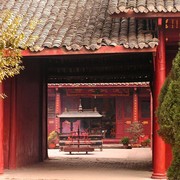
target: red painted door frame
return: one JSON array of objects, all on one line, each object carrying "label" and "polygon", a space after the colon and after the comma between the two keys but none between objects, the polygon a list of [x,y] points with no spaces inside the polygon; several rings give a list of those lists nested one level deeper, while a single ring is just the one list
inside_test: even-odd
[{"label": "red painted door frame", "polygon": [[[4,169],[4,160],[3,145],[3,119],[4,109],[4,105],[2,97],[0,97],[0,174],[2,174]],[[0,93],[4,92],[3,91],[3,83],[0,83]]]}]

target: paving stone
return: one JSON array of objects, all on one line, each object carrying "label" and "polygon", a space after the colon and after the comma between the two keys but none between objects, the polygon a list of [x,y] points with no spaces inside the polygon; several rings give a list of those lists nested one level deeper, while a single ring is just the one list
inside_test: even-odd
[{"label": "paving stone", "polygon": [[26,167],[20,168],[16,170],[6,170],[4,175],[0,175],[0,179],[5,180],[92,180],[96,179],[101,180],[145,180],[151,179],[150,177],[152,173],[151,171],[152,167],[152,163],[151,161],[152,157],[150,148],[135,148],[130,150],[120,149],[103,149],[103,151],[96,151],[87,155],[83,153],[75,153],[69,156],[69,153],[59,152],[58,149],[49,151],[49,159],[41,163],[36,164]]}]

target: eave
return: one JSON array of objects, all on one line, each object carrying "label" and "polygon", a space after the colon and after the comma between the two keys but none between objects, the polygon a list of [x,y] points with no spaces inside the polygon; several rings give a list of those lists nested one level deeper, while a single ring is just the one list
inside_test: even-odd
[{"label": "eave", "polygon": [[140,87],[150,87],[150,83],[148,82],[131,82],[127,83],[50,83],[48,84],[48,88],[56,89],[58,88],[62,89],[60,88],[66,88],[70,89],[77,88],[123,88],[121,87],[125,88]]},{"label": "eave", "polygon": [[96,111],[90,111],[84,110],[82,111],[71,111],[63,112],[62,114],[58,115],[57,114],[57,118],[66,118],[70,119],[75,118],[100,118],[103,116]]},{"label": "eave", "polygon": [[111,15],[114,18],[120,18],[124,17],[129,18],[127,17],[143,18],[180,18],[180,12],[173,13],[171,12],[163,12],[159,13],[161,12],[153,13],[155,12],[143,13],[136,13],[133,11],[128,11],[127,13],[125,12],[115,13]]},{"label": "eave", "polygon": [[88,49],[82,48],[81,50],[77,51],[69,51],[63,48],[59,48],[45,49],[39,52],[33,52],[29,50],[24,50],[22,51],[22,55],[23,57],[32,56],[52,56],[69,55],[75,55],[92,54],[105,54],[122,53],[145,53],[150,52],[155,53],[156,51],[156,47],[154,48],[135,49],[127,49],[122,46],[115,46],[117,47],[109,46],[104,46],[99,49],[94,51],[86,50]]}]

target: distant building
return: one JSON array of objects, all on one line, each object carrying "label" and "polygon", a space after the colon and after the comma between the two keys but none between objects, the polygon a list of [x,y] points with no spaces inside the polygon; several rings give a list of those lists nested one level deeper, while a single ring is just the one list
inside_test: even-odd
[{"label": "distant building", "polygon": [[[87,84],[89,83],[71,84],[48,84],[48,133],[54,130],[61,132],[67,133],[71,131],[70,126],[67,128],[66,124],[60,124],[60,118],[56,116],[59,115],[66,111],[71,110],[78,111],[80,101],[81,101],[82,109],[87,110],[91,110],[96,108],[98,112],[102,115],[102,122],[98,121],[93,121],[92,128],[94,128],[94,133],[96,133],[96,130],[101,129],[104,135],[104,139],[111,139],[111,143],[113,138],[115,142],[119,142],[121,138],[125,136],[129,136],[127,130],[132,122],[136,122],[138,121],[142,123],[144,127],[144,134],[151,138],[152,130],[152,100],[150,87],[148,82],[140,82],[138,83],[95,83]],[[64,131],[60,131],[60,129],[64,129]],[[78,119],[77,117],[74,126]]]}]

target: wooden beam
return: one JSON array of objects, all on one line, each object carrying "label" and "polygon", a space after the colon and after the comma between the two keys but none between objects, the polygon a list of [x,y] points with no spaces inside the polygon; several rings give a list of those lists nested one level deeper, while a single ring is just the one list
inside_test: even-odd
[{"label": "wooden beam", "polygon": [[147,81],[151,81],[152,79],[153,78],[149,76],[147,77],[138,77],[131,79],[127,77],[123,78],[117,78],[117,77],[113,79],[114,78],[108,79],[106,78],[102,79],[101,77],[97,79],[94,80],[93,78],[89,79],[91,78],[80,80],[78,79],[79,77],[76,79],[70,79],[69,77],[68,81],[66,78],[65,80],[61,78],[56,77],[54,78],[55,77],[50,78],[47,80],[49,84],[50,83],[56,83],[60,82],[65,83],[76,83],[74,82],[83,83],[87,83],[85,82],[92,83],[106,83],[104,82],[110,83],[127,82],[138,82],[138,81],[142,82]]},{"label": "wooden beam", "polygon": [[128,11],[127,13],[123,12],[119,13],[120,14],[115,13],[112,15],[110,15],[114,18],[128,17],[143,18],[180,18],[180,12],[173,13],[171,12],[161,12],[153,13],[155,12],[143,13],[136,13],[133,11]]},{"label": "wooden beam", "polygon": [[67,55],[75,55],[92,54],[104,54],[121,53],[141,53],[152,52],[156,52],[156,46],[155,48],[133,49],[127,49],[122,46],[118,46],[114,47],[110,46],[104,46],[99,49],[94,51],[83,48],[81,50],[77,51],[69,51],[64,48],[55,48],[49,49],[45,48],[45,49],[39,52],[33,52],[29,50],[23,50],[22,52],[22,56],[26,57],[29,56],[50,56]]}]

